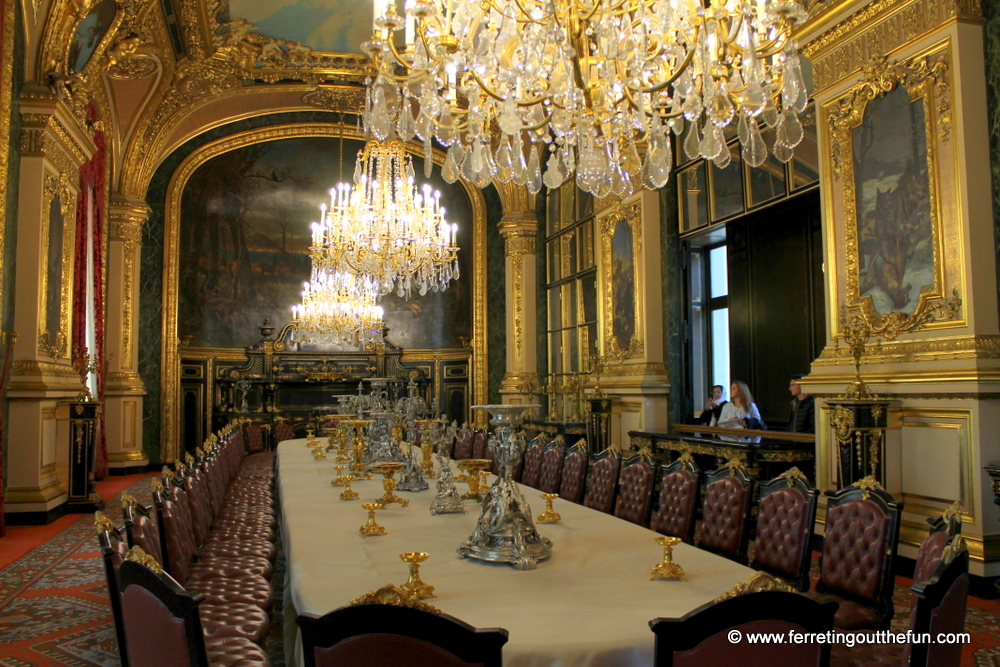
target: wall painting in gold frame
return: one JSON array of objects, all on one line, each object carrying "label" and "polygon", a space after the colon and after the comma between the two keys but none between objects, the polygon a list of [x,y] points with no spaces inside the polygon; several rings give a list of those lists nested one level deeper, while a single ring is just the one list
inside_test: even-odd
[{"label": "wall painting in gold frame", "polygon": [[604,345],[604,355],[622,360],[641,355],[645,352],[640,330],[643,320],[641,273],[642,259],[642,208],[640,200],[631,203],[615,205],[610,212],[598,221],[600,232],[601,311]]}]

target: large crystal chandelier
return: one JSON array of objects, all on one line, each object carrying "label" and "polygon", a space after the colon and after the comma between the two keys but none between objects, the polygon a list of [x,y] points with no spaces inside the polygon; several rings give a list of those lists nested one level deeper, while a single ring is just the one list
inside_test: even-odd
[{"label": "large crystal chandelier", "polygon": [[[724,167],[731,160],[722,129],[736,122],[747,163],[758,167],[769,155],[759,127],[761,121],[775,131],[774,156],[786,162],[804,134],[798,117],[808,100],[792,28],[808,16],[798,2],[783,0],[499,0],[466,3],[454,0],[406,0],[405,17],[397,14],[391,0],[384,14],[377,11],[373,39],[363,45],[378,71],[369,86],[365,115],[366,128],[380,140],[397,133],[404,140],[419,137],[430,154],[432,138],[449,148],[442,173],[451,183],[460,175],[482,188],[493,180],[524,185],[534,194],[543,184],[554,189],[574,173],[579,187],[600,197],[613,193],[625,197],[639,185],[656,190],[666,184],[672,167],[671,136],[687,131],[683,146],[688,157],[705,157]],[[398,46],[394,32],[406,29],[405,46]],[[646,146],[641,158],[637,146]]]},{"label": "large crystal chandelier", "polygon": [[321,206],[322,220],[312,226],[312,247],[313,265],[329,271],[334,280],[350,277],[356,289],[374,300],[394,290],[401,297],[409,298],[415,288],[420,295],[446,289],[450,281],[459,277],[456,239],[457,225],[447,223],[439,193],[425,183],[419,193],[414,184],[413,168],[402,141],[397,139],[388,141],[369,141],[359,156],[353,186],[341,183],[330,191],[331,204]]},{"label": "large crystal chandelier", "polygon": [[292,307],[292,315],[298,337],[302,342],[326,345],[344,345],[361,346],[383,342],[383,308],[376,304],[374,297],[357,286],[354,277],[349,274],[341,274],[319,267],[314,260],[310,281],[303,284],[301,304]]}]

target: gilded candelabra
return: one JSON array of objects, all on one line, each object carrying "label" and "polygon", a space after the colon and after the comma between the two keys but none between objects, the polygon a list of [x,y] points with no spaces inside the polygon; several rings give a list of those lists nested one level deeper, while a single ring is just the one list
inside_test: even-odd
[{"label": "gilded candelabra", "polygon": [[540,523],[557,523],[561,521],[561,516],[553,509],[553,500],[559,497],[559,493],[544,493],[540,496],[546,503],[546,509],[537,517],[536,521]]},{"label": "gilded candelabra", "polygon": [[362,504],[363,508],[368,511],[368,521],[360,527],[359,532],[363,537],[379,535],[385,535],[386,531],[384,527],[378,524],[375,519],[375,511],[384,507],[381,503],[376,502],[374,503],[366,503]]},{"label": "gilded candelabra", "polygon": [[866,354],[866,346],[873,334],[871,327],[862,315],[855,314],[848,321],[847,310],[842,307],[840,321],[842,335],[849,348],[855,371],[855,380],[846,388],[844,398],[857,400],[878,398],[870,390],[861,377],[860,368],[862,360]]},{"label": "gilded candelabra", "polygon": [[420,564],[428,558],[429,554],[425,552],[405,552],[400,554],[400,559],[409,564],[409,579],[401,586],[402,590],[419,599],[435,597],[434,586],[427,584],[421,580],[419,573]]},{"label": "gilded candelabra", "polygon": [[355,479],[355,475],[348,475],[344,477],[344,483],[345,489],[340,494],[341,500],[354,500],[359,498],[361,494],[351,489],[351,482]]},{"label": "gilded candelabra", "polygon": [[408,507],[409,501],[396,496],[394,492],[395,486],[394,473],[404,470],[405,464],[401,462],[382,462],[371,465],[371,471],[377,474],[383,474],[383,481],[384,495],[376,501],[384,506],[394,503],[397,503],[403,507]]},{"label": "gilded candelabra", "polygon": [[672,552],[673,547],[682,541],[680,538],[671,536],[662,536],[655,539],[664,549],[662,562],[655,565],[652,569],[650,580],[651,581],[657,578],[668,579],[675,579],[683,581],[685,576],[682,567],[673,561]]},{"label": "gilded candelabra", "polygon": [[344,465],[335,465],[334,467],[337,472],[337,476],[330,482],[332,486],[336,487],[345,486],[346,478],[343,474],[345,467]]},{"label": "gilded candelabra", "polygon": [[462,500],[473,500],[482,503],[483,497],[481,493],[482,489],[480,485],[482,478],[480,473],[493,464],[491,460],[485,459],[468,459],[461,462],[467,472],[467,480],[469,488],[469,493],[461,495]]}]

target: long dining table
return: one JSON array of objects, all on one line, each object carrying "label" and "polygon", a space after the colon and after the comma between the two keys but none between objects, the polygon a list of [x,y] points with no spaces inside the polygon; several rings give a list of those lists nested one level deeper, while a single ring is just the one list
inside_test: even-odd
[{"label": "long dining table", "polygon": [[[431,554],[419,569],[422,580],[435,587],[436,597],[424,601],[477,628],[504,627],[510,634],[504,649],[504,664],[510,667],[647,667],[653,664],[654,638],[647,621],[659,617],[680,617],[751,577],[753,569],[683,543],[674,548],[674,560],[685,570],[686,580],[650,580],[651,568],[663,559],[656,532],[607,514],[556,498],[553,508],[562,516],[559,523],[535,524],[541,534],[553,541],[552,555],[533,570],[519,571],[509,565],[459,558],[457,548],[471,536],[481,509],[478,503],[466,500],[466,514],[430,515],[429,508],[435,494],[435,479],[428,479],[430,489],[420,492],[397,492],[410,506],[391,505],[376,514],[387,535],[362,537],[358,528],[368,520],[361,503],[375,501],[383,492],[382,477],[352,482],[362,499],[345,502],[338,497],[343,488],[330,485],[336,474],[334,451],[323,461],[315,460],[304,439],[284,441],[278,447],[277,470],[281,507],[281,530],[287,566],[284,594],[284,639],[287,665],[303,665],[301,640],[295,620],[299,613],[323,615],[387,584],[402,584],[408,578],[408,565],[400,559],[401,552],[422,551]],[[536,517],[545,506],[536,489],[520,486]]]}]

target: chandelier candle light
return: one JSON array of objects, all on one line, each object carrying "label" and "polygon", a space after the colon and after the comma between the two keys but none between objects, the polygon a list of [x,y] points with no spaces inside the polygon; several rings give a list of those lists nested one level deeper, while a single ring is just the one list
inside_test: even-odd
[{"label": "chandelier candle light", "polygon": [[[683,148],[689,158],[704,157],[724,168],[731,158],[722,129],[736,122],[746,162],[758,167],[768,156],[759,121],[775,131],[773,155],[786,162],[804,135],[798,114],[805,110],[808,96],[792,28],[808,17],[800,3],[788,0],[706,0],[492,0],[481,2],[446,0],[405,0],[405,16],[398,15],[391,1],[382,13],[377,2],[374,37],[361,46],[378,69],[368,88],[364,119],[367,130],[380,141],[396,134],[405,142],[417,137],[423,141],[428,176],[433,138],[449,149],[441,174],[451,183],[461,176],[482,188],[493,181],[527,186],[531,193],[558,186],[575,173],[578,186],[598,196],[629,196],[638,185],[655,190],[666,184],[672,167],[671,135],[681,135],[687,125]],[[405,29],[405,45],[398,47],[394,33]],[[492,135],[494,122],[500,130],[498,142]],[[641,158],[636,145],[646,145]]]},{"label": "chandelier candle light", "polygon": [[375,300],[394,290],[398,296],[408,298],[414,289],[421,295],[446,289],[450,281],[459,278],[457,225],[447,223],[446,210],[440,203],[440,194],[425,183],[418,193],[414,183],[413,167],[402,140],[369,141],[358,159],[354,186],[342,183],[332,189],[330,206],[322,205],[322,221],[313,225],[312,261],[335,276],[351,278],[358,293]]},{"label": "chandelier candle light", "polygon": [[362,346],[381,343],[383,339],[383,308],[377,304],[374,295],[358,288],[359,279],[350,274],[320,267],[322,261],[315,249],[311,249],[312,261],[311,281],[303,284],[301,305],[292,306],[292,317],[298,332],[304,342],[329,345],[344,344]]}]

